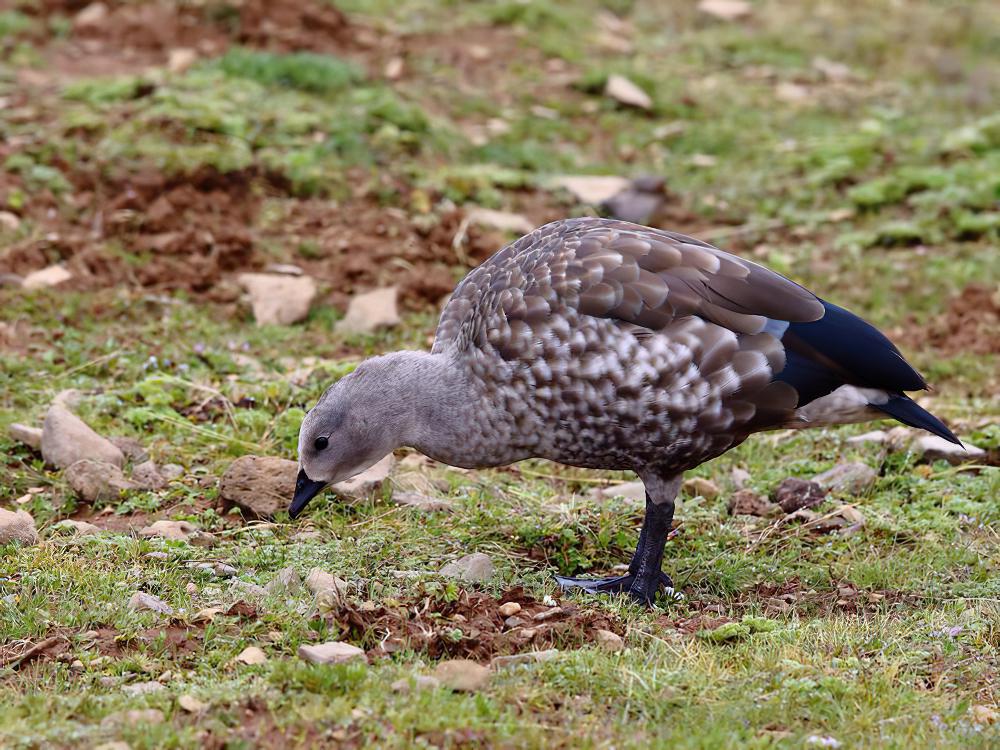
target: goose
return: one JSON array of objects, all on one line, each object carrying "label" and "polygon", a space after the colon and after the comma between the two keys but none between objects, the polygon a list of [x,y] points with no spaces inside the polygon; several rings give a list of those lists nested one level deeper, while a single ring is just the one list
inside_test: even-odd
[{"label": "goose", "polygon": [[302,421],[299,439],[299,471],[289,514],[294,519],[325,486],[351,478],[399,447],[410,447],[444,464],[471,469],[505,465],[537,457],[576,467],[635,471],[645,487],[645,516],[627,574],[608,578],[556,578],[561,588],[592,593],[624,593],[649,606],[672,579],[660,569],[683,473],[737,446],[757,431],[817,427],[889,417],[961,444],[945,424],[903,393],[928,387],[891,342],[872,325],[775,272],[686,235],[611,219],[576,218],[547,223],[497,252],[461,280],[442,312],[431,352],[403,351],[370,358],[328,388]]}]

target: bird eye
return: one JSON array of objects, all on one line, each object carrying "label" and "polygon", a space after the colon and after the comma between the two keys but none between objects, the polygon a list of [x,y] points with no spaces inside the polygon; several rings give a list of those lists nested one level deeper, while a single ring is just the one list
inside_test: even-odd
[{"label": "bird eye", "polygon": [[321,451],[328,447],[328,437],[322,436],[315,439],[314,446],[316,450]]}]

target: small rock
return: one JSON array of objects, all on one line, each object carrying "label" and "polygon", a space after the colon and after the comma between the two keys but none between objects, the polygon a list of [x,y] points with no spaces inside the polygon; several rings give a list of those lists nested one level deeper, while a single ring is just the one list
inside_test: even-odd
[{"label": "small rock", "polygon": [[197,60],[198,56],[196,50],[189,48],[175,48],[170,50],[168,54],[167,67],[172,73],[182,74],[188,70]]},{"label": "small rock", "polygon": [[120,468],[124,463],[124,456],[120,450],[109,441],[99,435],[61,403],[53,403],[47,413],[44,421],[41,448],[42,455],[46,463],[57,468],[64,469],[81,460],[87,459],[104,462]]},{"label": "small rock", "polygon": [[408,693],[413,689],[418,690],[435,689],[439,687],[441,683],[437,678],[427,675],[413,675],[415,676],[401,678],[395,681],[391,684],[391,688],[394,692],[401,693]]},{"label": "small rock", "polygon": [[9,211],[0,211],[0,228],[9,232],[14,232],[18,230],[21,224],[20,218],[15,214]]},{"label": "small rock", "polygon": [[223,475],[220,485],[220,496],[223,501],[233,504],[256,517],[264,518],[271,517],[277,510],[286,508],[293,494],[298,468],[297,462],[280,458],[248,455],[238,458],[230,464]]},{"label": "small rock", "polygon": [[856,495],[864,492],[875,484],[877,477],[876,471],[864,463],[854,462],[837,465],[827,471],[813,477],[812,481],[828,492]]},{"label": "small rock", "polygon": [[101,533],[102,529],[95,525],[88,522],[80,521],[69,519],[65,519],[53,525],[52,530],[59,532],[64,532],[79,536],[93,535]]},{"label": "small rock", "polygon": [[153,551],[148,553],[143,556],[148,559],[152,559],[160,561],[166,561],[170,560],[170,556],[168,553],[161,551]]},{"label": "small rock", "polygon": [[644,485],[641,481],[630,482],[613,485],[606,487],[598,488],[592,492],[597,497],[594,499],[607,499],[619,497],[623,497],[634,502],[645,504],[646,492]]},{"label": "small rock", "polygon": [[774,493],[774,499],[785,513],[792,513],[801,509],[811,508],[821,503],[825,497],[826,491],[814,482],[792,477],[783,480],[776,489]]},{"label": "small rock", "polygon": [[542,622],[560,615],[563,613],[562,607],[556,606],[547,610],[536,613],[532,616],[532,620],[536,622]]},{"label": "small rock", "polygon": [[440,575],[469,582],[482,582],[488,580],[493,576],[494,570],[493,563],[489,556],[483,553],[471,553],[447,564],[440,571]]},{"label": "small rock", "polygon": [[400,320],[397,310],[398,288],[394,286],[372,290],[366,293],[355,295],[350,301],[344,318],[336,323],[334,328],[335,332],[345,334],[370,333],[382,328],[388,328],[398,325]]},{"label": "small rock", "polygon": [[556,657],[559,653],[559,649],[550,649],[548,650],[527,652],[511,655],[494,657],[491,661],[491,668],[497,671],[514,667],[520,665],[546,662]]},{"label": "small rock", "polygon": [[76,29],[83,29],[100,26],[105,22],[109,14],[108,6],[101,2],[95,2],[86,6],[76,14],[72,23]]},{"label": "small rock", "polygon": [[734,493],[730,498],[728,505],[728,512],[732,515],[749,515],[763,517],[778,515],[780,511],[779,506],[749,489],[743,489]]},{"label": "small rock", "polygon": [[595,639],[598,646],[604,650],[613,652],[622,650],[624,647],[624,641],[621,636],[611,631],[601,629],[597,631]]},{"label": "small rock", "polygon": [[251,596],[260,597],[265,597],[268,593],[266,588],[255,583],[236,580],[232,582],[232,587]]},{"label": "small rock", "polygon": [[989,726],[1000,722],[1000,711],[995,707],[984,705],[972,705],[969,710],[974,724],[981,726]]},{"label": "small rock", "polygon": [[[293,264],[283,264],[273,263],[266,266],[266,271],[269,273],[281,274],[295,276],[302,276],[305,272],[301,267]],[[255,369],[262,372],[262,367],[258,361]]]},{"label": "small rock", "polygon": [[166,481],[170,481],[178,479],[184,475],[185,471],[183,467],[177,464],[171,464],[166,464],[160,468],[160,472]]},{"label": "small rock", "polygon": [[346,581],[319,568],[312,568],[307,576],[305,580],[305,586],[315,595],[319,595],[325,592],[333,592],[336,597],[340,598],[346,595],[349,587]]},{"label": "small rock", "polygon": [[258,665],[266,663],[268,659],[264,651],[258,647],[254,646],[249,646],[242,651],[237,655],[236,660],[247,665]]},{"label": "small rock", "polygon": [[522,609],[521,605],[516,602],[508,602],[501,605],[498,609],[498,613],[505,618],[518,614]]},{"label": "small rock", "polygon": [[404,505],[418,510],[427,512],[444,511],[455,511],[455,505],[449,501],[432,497],[415,492],[393,492],[392,501],[400,505]]},{"label": "small rock", "polygon": [[553,187],[564,189],[573,195],[579,202],[597,206],[605,203],[630,186],[629,180],[623,177],[615,176],[564,176],[555,179],[552,183]]},{"label": "small rock", "polygon": [[984,457],[986,453],[983,449],[968,442],[964,442],[964,447],[952,443],[936,435],[920,435],[912,442],[912,449],[923,456],[921,460],[930,462],[942,459],[952,464],[958,464],[978,460]]},{"label": "small rock", "polygon": [[367,661],[364,650],[347,643],[333,641],[314,645],[301,645],[298,650],[298,656],[304,660],[314,664],[338,664],[358,660]]},{"label": "small rock", "polygon": [[875,430],[859,435],[847,438],[846,442],[850,444],[857,444],[868,443],[881,444],[886,442],[887,432],[880,430]]},{"label": "small rock", "polygon": [[613,74],[608,77],[604,90],[604,94],[622,104],[645,110],[652,110],[653,102],[650,96],[630,79],[618,74]]},{"label": "small rock", "polygon": [[185,590],[191,597],[197,596],[200,592],[199,587],[193,582],[189,582],[185,586]]},{"label": "small rock", "polygon": [[846,81],[851,78],[851,69],[846,64],[834,61],[821,56],[816,56],[811,62],[813,69],[820,73],[828,80],[837,83]]},{"label": "small rock", "polygon": [[777,84],[775,88],[775,95],[778,100],[788,103],[800,103],[809,100],[811,95],[808,88],[797,83],[784,81]]},{"label": "small rock", "polygon": [[151,490],[159,490],[165,487],[167,483],[166,479],[162,475],[154,462],[150,460],[147,460],[134,467],[131,477],[132,482],[139,488]]},{"label": "small rock", "polygon": [[193,524],[187,521],[158,520],[149,526],[145,527],[139,531],[139,535],[146,538],[160,538],[183,541],[190,541],[203,533]]},{"label": "small rock", "polygon": [[112,713],[105,717],[101,722],[101,726],[106,728],[121,725],[131,726],[137,724],[159,724],[165,721],[164,713],[158,709],[151,708],[147,709],[136,709]]},{"label": "small rock", "polygon": [[708,500],[714,500],[719,496],[720,491],[717,485],[713,482],[705,478],[699,477],[695,477],[685,480],[682,484],[682,490],[686,493],[693,496],[700,496]]},{"label": "small rock", "polygon": [[83,662],[79,659],[74,659],[70,665],[70,669],[75,672],[81,672],[85,670],[85,666]]},{"label": "small rock", "polygon": [[70,280],[73,276],[66,268],[60,265],[53,265],[44,269],[38,270],[30,273],[25,276],[22,282],[22,289],[31,290],[47,287],[52,287]]},{"label": "small rock", "polygon": [[178,696],[178,706],[187,713],[200,713],[204,711],[208,708],[208,704],[201,701],[195,697],[189,694]]},{"label": "small rock", "polygon": [[697,7],[699,11],[705,14],[724,21],[735,21],[750,15],[752,8],[750,4],[744,0],[701,0]]},{"label": "small rock", "polygon": [[535,227],[534,223],[523,215],[507,212],[477,207],[468,211],[465,216],[467,223],[490,227],[498,230],[521,235],[530,233]]},{"label": "small rock", "polygon": [[196,569],[204,572],[210,575],[222,578],[230,578],[236,575],[238,571],[235,567],[219,562],[214,563],[209,562],[190,564]]},{"label": "small rock", "polygon": [[12,439],[22,443],[37,451],[41,449],[42,433],[42,429],[25,425],[18,423],[13,423],[8,426],[8,433]]},{"label": "small rock", "polygon": [[353,502],[364,500],[381,491],[395,464],[395,459],[392,454],[388,454],[374,465],[357,475],[345,481],[332,485],[331,488],[340,498]]},{"label": "small rock", "polygon": [[127,685],[122,688],[124,692],[132,696],[136,696],[145,695],[158,692],[164,689],[164,685],[157,681],[146,681]]},{"label": "small rock", "polygon": [[39,540],[33,517],[25,511],[21,510],[14,512],[0,507],[0,545],[14,542],[30,546],[38,543]]},{"label": "small rock", "polygon": [[526,624],[526,621],[521,618],[514,615],[506,618],[504,622],[505,627],[512,629],[520,627]]},{"label": "small rock", "polygon": [[133,437],[114,436],[108,439],[114,445],[122,452],[124,456],[135,463],[141,463],[149,460],[148,454],[142,443]]},{"label": "small rock", "polygon": [[167,615],[173,615],[174,611],[172,607],[157,596],[144,592],[136,592],[130,599],[128,603],[129,608],[135,610],[148,610]]},{"label": "small rock", "polygon": [[298,277],[276,274],[244,273],[237,276],[237,282],[246,289],[250,297],[255,319],[258,325],[289,325],[300,321],[307,317],[317,290],[314,280],[306,275]]},{"label": "small rock", "polygon": [[383,74],[386,79],[393,81],[398,80],[402,77],[405,67],[403,58],[398,56],[390,59],[386,64],[383,70]]},{"label": "small rock", "polygon": [[119,499],[123,492],[135,489],[135,485],[125,478],[120,468],[112,463],[88,459],[82,459],[70,465],[65,471],[65,478],[80,498],[87,502],[111,502]]},{"label": "small rock", "polygon": [[301,579],[297,571],[292,567],[286,567],[278,572],[273,580],[264,586],[266,593],[270,595],[277,594],[294,594],[301,588]]},{"label": "small rock", "polygon": [[490,670],[470,660],[460,659],[443,661],[434,669],[434,677],[444,686],[454,691],[467,692],[475,692],[486,686],[491,676]]}]

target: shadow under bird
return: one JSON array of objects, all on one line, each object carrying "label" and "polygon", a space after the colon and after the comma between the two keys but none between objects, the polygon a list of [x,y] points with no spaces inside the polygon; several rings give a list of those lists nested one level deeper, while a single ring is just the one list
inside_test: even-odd
[{"label": "shadow under bird", "polygon": [[775,429],[816,427],[889,417],[959,443],[944,423],[903,394],[928,385],[881,332],[865,321],[768,269],[688,236],[613,220],[581,218],[548,223],[504,248],[466,276],[443,311],[431,352],[403,351],[373,358],[328,388],[302,423],[299,441],[300,471],[289,513],[294,519],[323,487],[358,474],[398,447],[409,446],[445,464],[468,468],[499,466],[534,457],[579,467],[635,471],[646,488],[646,511],[636,550],[625,575],[604,579],[556,578],[561,586],[592,592],[624,593],[650,604],[661,586],[672,586],[661,565],[682,474],[742,443],[751,433]]}]

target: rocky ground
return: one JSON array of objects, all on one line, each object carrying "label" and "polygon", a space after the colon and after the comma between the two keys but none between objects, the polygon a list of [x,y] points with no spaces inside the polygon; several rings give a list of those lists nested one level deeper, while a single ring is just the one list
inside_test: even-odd
[{"label": "rocky ground", "polygon": [[[2,747],[476,746],[601,747],[992,747],[998,742],[1000,353],[998,39],[994,4],[709,0],[687,3],[525,1],[459,4],[341,0],[95,2],[14,0],[0,10],[0,703],[9,708],[0,730]],[[372,353],[429,346],[439,305],[464,273],[510,239],[551,218],[598,213],[689,232],[766,263],[881,325],[934,385],[920,400],[954,426],[967,451],[891,423],[759,436],[687,478],[665,565],[677,587],[649,613],[623,600],[565,597],[552,585],[551,574],[606,574],[628,563],[644,501],[634,477],[529,462],[497,471],[463,472],[403,451],[322,496],[294,523],[283,512],[294,484],[297,425],[325,387]]]}]

